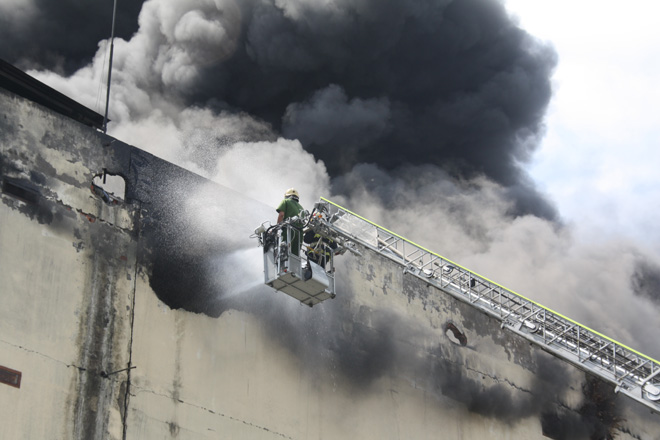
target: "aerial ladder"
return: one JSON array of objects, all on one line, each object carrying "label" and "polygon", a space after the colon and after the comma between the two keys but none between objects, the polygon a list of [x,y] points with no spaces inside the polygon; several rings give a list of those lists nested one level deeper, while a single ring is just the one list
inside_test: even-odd
[{"label": "aerial ladder", "polygon": [[[254,234],[264,248],[265,284],[290,295],[307,305],[311,306],[336,296],[335,283],[334,256],[349,251],[359,256],[361,247],[372,251],[400,265],[404,273],[418,278],[446,293],[476,308],[500,322],[501,328],[517,334],[557,357],[614,385],[615,391],[624,394],[660,414],[660,362],[649,357],[540,304],[514,292],[380,226],[322,197],[310,215],[303,214],[305,221],[303,228],[337,243],[337,247],[325,269],[306,259],[304,255],[295,255],[291,248],[294,219],[275,226],[261,225]],[[287,229],[286,239],[281,238],[283,229]]]}]

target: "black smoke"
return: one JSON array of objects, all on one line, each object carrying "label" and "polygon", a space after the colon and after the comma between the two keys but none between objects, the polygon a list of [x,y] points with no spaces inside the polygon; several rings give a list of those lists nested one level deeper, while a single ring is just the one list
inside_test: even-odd
[{"label": "black smoke", "polygon": [[[362,163],[373,164],[389,172],[403,165],[435,165],[453,177],[468,178],[484,175],[509,189],[509,195],[515,203],[514,215],[529,213],[554,220],[556,211],[537,190],[522,167],[533,154],[544,131],[543,117],[551,95],[550,76],[557,60],[553,48],[534,39],[512,21],[501,2],[485,0],[370,0],[325,2],[227,1],[206,4],[189,0],[172,4],[151,0],[146,2],[140,20],[152,44],[168,44],[169,39],[182,38],[169,60],[168,75],[154,71],[153,62],[144,73],[146,93],[163,93],[190,106],[209,106],[218,111],[244,113],[268,123],[286,137],[299,139],[307,150],[324,161],[332,177],[340,176]],[[35,0],[37,13],[4,26],[0,55],[10,61],[59,69],[67,73],[89,61],[98,40],[108,35],[110,7],[69,1],[53,3]],[[135,30],[138,3],[119,4],[118,35],[126,37]],[[179,21],[171,35],[148,34],[158,27],[145,24],[164,17]],[[202,28],[192,28],[191,23],[213,26],[223,23],[224,41],[204,37]],[[185,70],[186,81],[179,83],[172,79]],[[181,72],[173,66],[184,51]]]},{"label": "black smoke", "polygon": [[[89,63],[98,49],[98,42],[110,37],[112,26],[113,2],[104,0],[63,0],[59,1],[41,0],[25,0],[16,5],[0,6],[0,42],[0,57],[23,69],[47,69],[69,75]],[[119,0],[118,5],[114,36],[127,39],[139,28],[137,18],[144,0],[124,1]]]},{"label": "black smoke", "polygon": [[433,164],[449,171],[452,176],[471,177],[482,174],[512,189],[511,198],[520,201],[520,210],[550,217],[555,213],[534,190],[520,165],[529,159],[543,130],[543,116],[551,94],[549,78],[556,61],[555,53],[514,25],[500,2],[478,0],[409,2],[368,0],[355,3],[336,2],[338,9],[311,8],[298,10],[294,19],[292,13],[269,2],[256,3],[246,15],[244,41],[232,58],[207,70],[200,97],[218,96],[229,106],[239,108],[268,121],[288,137],[300,139],[306,149],[325,162],[332,177],[341,175],[360,163],[372,163],[389,171],[402,164]]}]

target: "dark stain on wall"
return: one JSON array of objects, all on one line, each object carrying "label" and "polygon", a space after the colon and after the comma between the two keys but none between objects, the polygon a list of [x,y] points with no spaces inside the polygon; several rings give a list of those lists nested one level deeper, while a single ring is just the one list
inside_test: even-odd
[{"label": "dark stain on wall", "polygon": [[542,433],[547,437],[558,440],[588,439],[593,440],[611,440],[617,437],[623,421],[620,408],[618,407],[614,387],[592,376],[588,376],[582,388],[584,399],[577,411],[570,411],[565,408],[557,407],[552,410],[549,409],[541,415]]}]

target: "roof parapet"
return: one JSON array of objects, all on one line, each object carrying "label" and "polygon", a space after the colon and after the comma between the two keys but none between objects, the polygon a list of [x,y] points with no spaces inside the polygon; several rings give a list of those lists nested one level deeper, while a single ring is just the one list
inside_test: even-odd
[{"label": "roof parapet", "polygon": [[43,83],[7,62],[0,58],[0,88],[3,88],[10,92],[23,97],[63,115],[93,128],[101,130],[104,124],[104,117],[92,110]]}]

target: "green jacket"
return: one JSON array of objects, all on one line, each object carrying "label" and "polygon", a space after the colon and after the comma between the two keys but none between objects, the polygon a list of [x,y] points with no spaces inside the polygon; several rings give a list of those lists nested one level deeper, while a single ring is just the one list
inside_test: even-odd
[{"label": "green jacket", "polygon": [[300,203],[295,200],[291,198],[285,198],[276,209],[277,212],[284,212],[283,220],[299,215],[303,208]]}]

